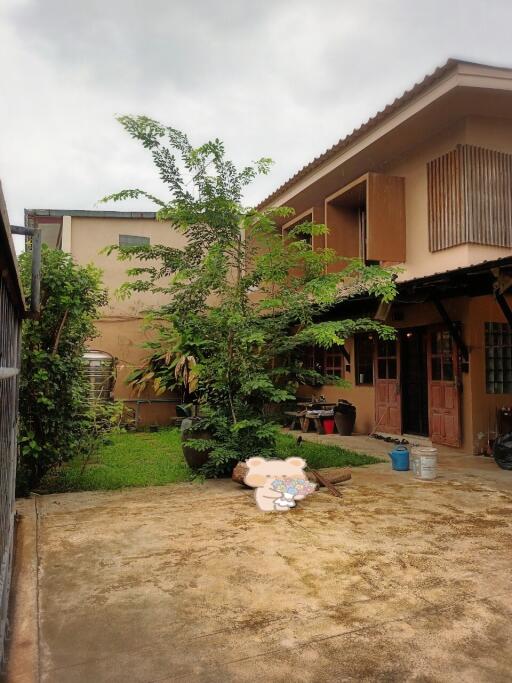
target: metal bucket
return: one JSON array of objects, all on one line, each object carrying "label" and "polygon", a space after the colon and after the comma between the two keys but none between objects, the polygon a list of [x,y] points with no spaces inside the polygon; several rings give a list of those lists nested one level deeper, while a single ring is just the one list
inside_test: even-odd
[{"label": "metal bucket", "polygon": [[411,467],[414,477],[421,480],[432,480],[436,478],[437,458],[437,449],[432,447],[413,447],[411,453]]}]

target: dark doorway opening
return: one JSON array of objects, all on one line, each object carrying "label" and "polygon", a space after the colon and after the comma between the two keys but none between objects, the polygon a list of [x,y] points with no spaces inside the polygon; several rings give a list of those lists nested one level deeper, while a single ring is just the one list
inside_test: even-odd
[{"label": "dark doorway opening", "polygon": [[429,433],[428,414],[428,386],[427,363],[427,328],[415,328],[401,331],[401,375],[403,432],[427,437]]}]

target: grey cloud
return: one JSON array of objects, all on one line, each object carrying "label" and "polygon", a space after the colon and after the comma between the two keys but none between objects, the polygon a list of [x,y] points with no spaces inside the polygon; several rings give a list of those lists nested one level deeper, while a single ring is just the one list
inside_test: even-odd
[{"label": "grey cloud", "polygon": [[84,68],[97,85],[123,87],[139,87],[146,89],[170,82],[187,91],[204,87],[223,76],[226,81],[240,78],[244,64],[268,53],[264,35],[272,16],[284,2],[253,2],[228,0],[184,2],[160,0],[141,1],[92,0],[64,3],[60,0],[45,0],[24,5],[13,9],[10,16],[17,31],[48,59],[59,61],[62,69]]},{"label": "grey cloud", "polygon": [[[113,118],[116,113],[144,113],[186,130],[196,144],[216,135],[225,140],[230,155],[241,164],[265,155],[277,161],[271,176],[259,180],[247,193],[247,202],[256,202],[298,169],[450,56],[512,66],[509,32],[512,16],[510,0],[421,0],[315,0],[54,0],[4,0],[0,6],[0,92],[6,105],[0,108],[0,172],[12,220],[23,220],[23,207],[91,208],[102,195],[127,186],[143,186],[154,193],[164,193],[146,153],[125,135]],[[128,208],[151,208],[146,205],[132,204]]]}]

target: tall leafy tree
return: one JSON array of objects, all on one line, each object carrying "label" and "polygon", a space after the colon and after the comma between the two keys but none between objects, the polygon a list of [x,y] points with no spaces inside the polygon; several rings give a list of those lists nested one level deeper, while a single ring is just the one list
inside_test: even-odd
[{"label": "tall leafy tree", "polygon": [[320,318],[334,304],[363,291],[388,302],[395,296],[394,271],[351,259],[341,272],[327,272],[327,267],[341,259],[332,249],[311,250],[311,238],[327,233],[327,226],[305,222],[291,229],[284,240],[276,226],[276,219],[294,214],[289,208],[272,208],[261,211],[243,204],[243,190],[260,174],[268,174],[271,162],[265,158],[239,170],[226,156],[223,143],[217,139],[195,148],[184,133],[143,116],[123,116],[118,119],[129,134],[149,150],[161,179],[169,189],[169,198],[160,199],[140,189],[129,189],[104,197],[105,202],[147,197],[158,206],[157,218],[187,236],[186,246],[180,249],[156,244],[121,248],[113,246],[121,260],[138,259],[143,262],[127,271],[130,279],[120,290],[126,296],[135,291],[152,291],[167,294],[167,303],[149,318],[157,334],[149,346],[151,354],[146,365],[132,373],[133,384],[143,387],[150,380],[159,392],[181,383],[197,396],[212,439],[202,445],[213,448],[208,469],[215,474],[226,471],[233,462],[254,454],[273,455],[275,438],[272,406],[291,400],[299,383],[341,382],[336,377],[326,377],[303,363],[304,350],[313,345],[325,348],[343,344],[347,337],[357,332],[371,330],[388,339],[394,330],[372,319],[363,318],[326,321]]}]

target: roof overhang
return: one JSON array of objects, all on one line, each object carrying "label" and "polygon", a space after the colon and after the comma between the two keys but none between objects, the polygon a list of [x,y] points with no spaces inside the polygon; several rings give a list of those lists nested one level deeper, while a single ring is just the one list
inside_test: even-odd
[{"label": "roof overhang", "polygon": [[[391,306],[405,306],[423,303],[436,300],[441,301],[458,297],[473,297],[489,295],[493,295],[498,273],[512,278],[512,256],[491,261],[485,261],[481,263],[406,281],[397,283],[397,295]],[[360,294],[341,301],[322,313],[321,319],[341,319],[349,316],[358,317],[373,316],[377,310],[379,304],[379,300],[367,294]]]},{"label": "roof overhang", "polygon": [[261,203],[260,207],[292,204],[298,214],[317,202],[319,196],[327,196],[367,171],[378,170],[382,165],[399,159],[409,150],[467,117],[480,116],[512,119],[512,69],[494,67],[450,60],[446,65],[417,85],[337,144],[305,167]]},{"label": "roof overhang", "polygon": [[130,219],[156,219],[156,212],[113,211],[89,210],[67,210],[45,209],[25,209],[25,222],[36,217],[61,217],[66,216],[92,218],[107,218]]},{"label": "roof overhang", "polygon": [[480,263],[403,282],[398,284],[398,297],[394,300],[398,303],[409,303],[421,300],[428,300],[432,298],[445,299],[462,296],[473,297],[493,294],[498,272],[512,276],[512,256],[491,261],[485,261]]}]

